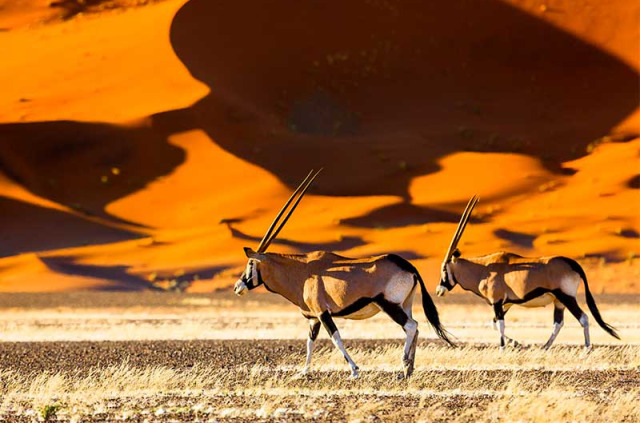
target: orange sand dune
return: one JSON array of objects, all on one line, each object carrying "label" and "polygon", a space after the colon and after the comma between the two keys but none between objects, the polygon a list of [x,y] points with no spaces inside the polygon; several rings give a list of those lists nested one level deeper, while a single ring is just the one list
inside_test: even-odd
[{"label": "orange sand dune", "polygon": [[635,18],[640,12],[638,3],[619,0],[600,5],[582,0],[570,0],[558,5],[536,1],[460,0],[442,3],[355,1],[337,5],[288,1],[235,3],[200,0],[168,0],[131,8],[141,2],[113,0],[64,9],[36,0],[0,3],[0,77],[6,82],[0,94],[0,291],[55,291],[77,289],[142,289],[177,285],[199,292],[229,286],[244,262],[241,246],[254,246],[291,190],[312,166],[326,168],[272,249],[287,252],[327,249],[353,256],[398,252],[415,263],[431,287],[437,282],[439,262],[467,198],[477,192],[482,198],[461,245],[464,254],[484,254],[501,248],[529,255],[561,254],[577,258],[586,266],[597,291],[638,293],[640,241],[640,114],[638,110],[639,38]]}]

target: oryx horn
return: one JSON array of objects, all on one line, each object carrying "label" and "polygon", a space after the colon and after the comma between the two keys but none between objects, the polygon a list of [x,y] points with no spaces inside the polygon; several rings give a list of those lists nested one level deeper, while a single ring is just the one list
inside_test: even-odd
[{"label": "oryx horn", "polygon": [[474,195],[469,201],[462,215],[459,223],[448,250],[445,256],[445,262],[448,261],[451,256],[455,250],[468,222],[472,212],[479,199],[477,195]]},{"label": "oryx horn", "polygon": [[[312,169],[307,176],[293,193],[275,218],[262,239],[258,247],[257,252],[263,253],[277,236],[286,223],[311,184],[322,170],[322,168],[314,174]],[[286,216],[279,225],[275,232],[274,229],[282,216],[297,195],[296,200]]]}]

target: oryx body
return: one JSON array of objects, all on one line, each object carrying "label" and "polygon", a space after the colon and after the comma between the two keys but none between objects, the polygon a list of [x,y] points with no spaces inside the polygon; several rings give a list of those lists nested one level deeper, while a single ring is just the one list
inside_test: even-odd
[{"label": "oryx body", "polygon": [[515,304],[527,307],[541,307],[554,303],[554,324],[553,331],[544,348],[550,348],[564,323],[564,309],[568,309],[580,323],[584,330],[585,346],[590,349],[589,322],[587,314],[579,307],[576,297],[580,282],[584,283],[587,304],[596,322],[610,335],[619,338],[614,328],[603,321],[589,288],[585,272],[577,262],[569,258],[560,256],[529,258],[512,253],[500,252],[480,257],[462,258],[456,247],[477,201],[475,196],[467,206],[442,265],[440,283],[436,292],[439,297],[457,285],[485,299],[494,309],[494,321],[500,330],[500,343],[503,348],[507,341],[516,343],[504,334],[505,329],[504,318],[507,311]]},{"label": "oryx body", "polygon": [[[329,252],[319,251],[306,254],[287,254],[265,253],[266,248],[275,235],[269,238],[270,228],[257,252],[245,247],[245,253],[249,259],[245,270],[233,289],[239,296],[260,285],[264,285],[267,290],[278,293],[297,306],[311,324],[307,341],[307,358],[303,373],[308,371],[314,344],[321,325],[325,327],[335,345],[343,354],[350,366],[353,376],[358,376],[358,368],[346,351],[334,321],[334,317],[353,319],[365,319],[383,311],[404,329],[406,336],[403,358],[404,373],[406,377],[412,374],[418,335],[417,323],[412,316],[412,306],[416,285],[420,285],[425,313],[438,336],[450,343],[445,330],[441,327],[437,310],[431,299],[417,270],[407,261],[396,255],[391,254],[357,259],[348,258]],[[298,201],[311,182],[308,182]],[[295,194],[303,187],[306,179]]]}]

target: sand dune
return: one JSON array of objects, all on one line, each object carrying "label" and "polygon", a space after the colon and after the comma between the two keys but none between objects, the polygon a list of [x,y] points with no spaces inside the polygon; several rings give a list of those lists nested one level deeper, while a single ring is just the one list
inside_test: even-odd
[{"label": "sand dune", "polygon": [[638,73],[640,65],[638,32],[633,17],[640,13],[640,6],[622,0],[588,7],[583,0],[565,1],[560,8],[538,2],[464,1],[425,5],[414,2],[355,1],[335,6],[287,1],[222,3],[203,0],[169,0],[133,7],[137,2],[118,1],[90,2],[82,9],[52,7],[38,0],[0,3],[0,77],[7,82],[0,93],[0,291],[54,291],[76,289],[141,289],[181,285],[198,292],[229,286],[244,262],[241,246],[255,245],[290,191],[312,166],[326,168],[272,249],[289,252],[328,249],[354,256],[396,251],[413,261],[433,287],[439,263],[466,200],[476,192],[483,198],[461,244],[464,254],[484,254],[501,248],[528,255],[562,254],[576,258],[586,266],[596,292],[639,292],[640,231]]}]

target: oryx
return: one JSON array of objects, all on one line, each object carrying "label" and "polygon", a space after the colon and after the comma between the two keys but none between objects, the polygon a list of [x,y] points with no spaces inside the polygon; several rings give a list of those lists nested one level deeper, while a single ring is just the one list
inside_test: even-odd
[{"label": "oryx", "polygon": [[579,306],[576,297],[581,279],[584,284],[587,305],[597,323],[609,334],[620,339],[614,328],[603,321],[589,288],[585,273],[579,264],[572,259],[560,256],[529,258],[506,252],[499,252],[479,257],[462,258],[457,246],[478,199],[475,195],[467,205],[442,263],[440,283],[435,291],[438,296],[442,296],[457,284],[483,298],[493,307],[495,315],[493,325],[497,323],[500,333],[500,346],[504,347],[506,341],[518,344],[504,334],[505,329],[504,316],[513,304],[529,307],[539,307],[554,303],[554,319],[553,332],[544,346],[545,350],[551,346],[563,325],[564,311],[567,307],[584,328],[585,348],[590,349],[589,327],[588,316]]},{"label": "oryx", "polygon": [[[319,172],[314,175],[310,173],[285,204],[265,234],[256,251],[245,247],[245,253],[248,258],[246,268],[233,289],[239,296],[261,285],[270,291],[281,295],[300,308],[303,315],[309,320],[310,328],[307,341],[307,359],[302,373],[308,373],[314,344],[321,325],[327,330],[334,344],[342,353],[350,366],[353,378],[358,376],[358,367],[347,353],[333,319],[339,317],[350,319],[365,319],[373,316],[382,310],[404,329],[406,336],[403,358],[404,376],[408,377],[413,371],[418,332],[417,323],[412,317],[412,306],[416,285],[420,285],[425,315],[439,337],[451,344],[446,332],[440,324],[438,312],[416,268],[401,257],[391,254],[355,259],[347,258],[330,252],[318,251],[305,254],[281,254],[264,252],[278,234]],[[275,230],[277,223],[296,196],[297,198],[287,215]]]}]

